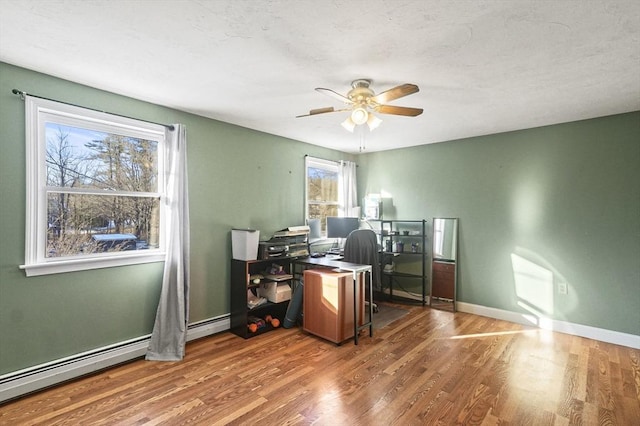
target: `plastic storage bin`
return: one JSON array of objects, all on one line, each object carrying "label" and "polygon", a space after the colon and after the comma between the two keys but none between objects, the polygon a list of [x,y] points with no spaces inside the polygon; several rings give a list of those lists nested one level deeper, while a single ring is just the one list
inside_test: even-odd
[{"label": "plastic storage bin", "polygon": [[232,251],[233,259],[242,260],[257,260],[260,230],[244,229],[232,229]]}]

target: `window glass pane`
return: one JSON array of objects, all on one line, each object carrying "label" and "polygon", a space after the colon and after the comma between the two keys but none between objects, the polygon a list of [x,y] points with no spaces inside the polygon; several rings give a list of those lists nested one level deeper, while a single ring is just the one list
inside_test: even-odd
[{"label": "window glass pane", "polygon": [[326,217],[331,216],[339,216],[339,168],[337,162],[325,160],[318,160],[306,158],[306,169],[307,173],[306,180],[307,184],[306,193],[307,210],[306,211],[308,219],[320,219],[321,231],[322,235],[326,235]]},{"label": "window glass pane", "polygon": [[327,170],[327,169],[310,166],[308,168],[308,187],[307,198],[309,202],[325,202],[338,203],[338,175],[337,171]]},{"label": "window glass pane", "polygon": [[46,257],[72,256],[109,251],[139,250],[159,247],[160,212],[160,197],[128,197],[103,195],[72,194],[60,192],[48,192],[47,197],[47,218],[48,224]]},{"label": "window glass pane", "polygon": [[157,176],[158,152],[158,142],[76,127],[55,123],[47,122],[45,126],[46,140],[46,165],[47,187],[74,188],[145,192],[157,192],[158,188]]}]

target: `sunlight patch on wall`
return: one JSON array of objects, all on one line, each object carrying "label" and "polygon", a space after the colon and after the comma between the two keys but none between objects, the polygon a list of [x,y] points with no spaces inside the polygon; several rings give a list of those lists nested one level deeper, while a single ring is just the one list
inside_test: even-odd
[{"label": "sunlight patch on wall", "polygon": [[524,317],[527,321],[542,328],[549,328],[554,320],[561,320],[567,318],[568,313],[578,308],[579,300],[579,289],[574,286],[569,278],[544,257],[535,251],[518,246],[513,251],[511,255],[515,289],[517,299],[516,303],[528,312]]},{"label": "sunlight patch on wall", "polygon": [[526,259],[512,252],[511,256],[516,295],[520,306],[532,313],[538,320],[548,315],[553,315],[554,311],[554,291],[553,272],[548,269]]}]

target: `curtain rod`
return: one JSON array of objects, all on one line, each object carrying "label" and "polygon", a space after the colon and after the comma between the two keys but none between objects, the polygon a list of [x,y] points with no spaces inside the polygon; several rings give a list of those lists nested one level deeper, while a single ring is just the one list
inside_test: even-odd
[{"label": "curtain rod", "polygon": [[16,89],[12,89],[12,93],[20,96],[21,100],[24,100],[27,95],[37,98],[51,101],[60,103],[71,106],[78,107],[116,116],[143,121],[153,124],[159,125],[165,127],[172,131],[176,129],[173,125],[154,122],[138,119],[140,118],[131,117],[119,114],[112,113],[105,111],[87,107],[75,104],[44,97],[27,93],[27,92]]},{"label": "curtain rod", "polygon": [[[331,160],[313,156],[314,155],[305,154],[304,156],[305,158],[308,157],[319,160],[327,162],[338,163],[343,163],[349,160]],[[360,167],[359,166],[355,161],[356,167]]]}]

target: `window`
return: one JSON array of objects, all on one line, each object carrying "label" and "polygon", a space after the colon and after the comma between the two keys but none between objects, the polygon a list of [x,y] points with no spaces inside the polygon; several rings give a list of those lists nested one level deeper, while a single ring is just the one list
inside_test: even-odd
[{"label": "window", "polygon": [[163,224],[165,215],[163,167],[165,128],[162,126],[33,97],[26,97],[27,204],[25,263],[22,267],[29,276],[164,260],[164,245]]},{"label": "window", "polygon": [[307,156],[305,161],[306,175],[306,215],[307,219],[319,219],[321,224],[322,235],[326,236],[326,217],[331,216],[341,216],[339,213],[339,164],[336,162],[314,158]]}]

